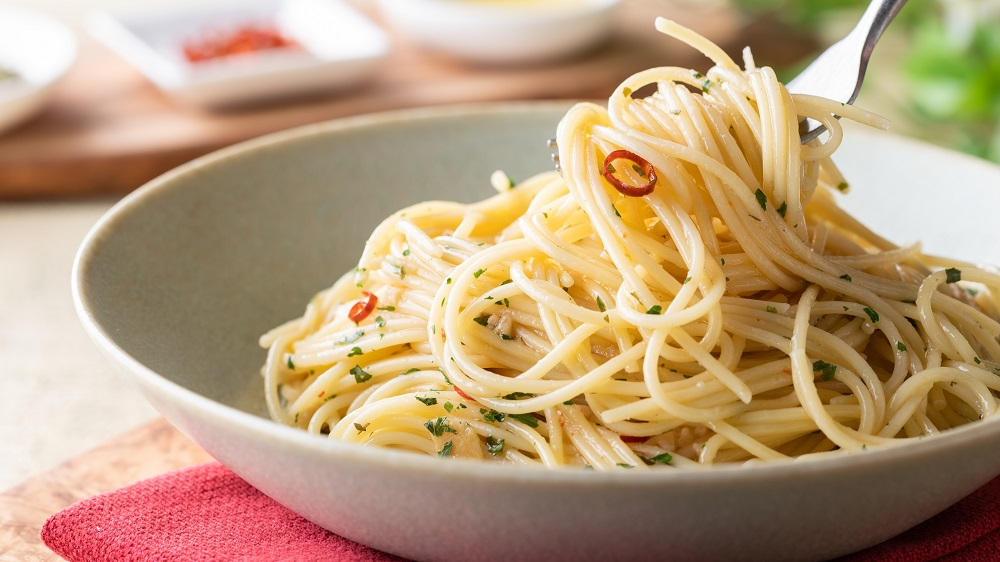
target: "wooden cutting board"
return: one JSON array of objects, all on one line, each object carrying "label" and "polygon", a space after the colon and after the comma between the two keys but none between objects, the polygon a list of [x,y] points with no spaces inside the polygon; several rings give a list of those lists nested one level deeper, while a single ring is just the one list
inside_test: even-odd
[{"label": "wooden cutting board", "polygon": [[61,560],[40,541],[39,530],[48,517],[76,502],[101,493],[108,492],[169,471],[210,461],[212,457],[161,418],[110,440],[94,449],[70,460],[55,468],[31,478],[0,495],[0,560]]},{"label": "wooden cutting board", "polygon": [[791,61],[815,44],[808,38],[775,31],[773,22],[759,21],[749,24],[722,6],[699,8],[689,1],[682,8],[665,1],[627,0],[617,15],[616,32],[606,44],[579,58],[537,66],[499,67],[474,66],[420,49],[389,30],[394,49],[373,80],[344,92],[239,110],[212,112],[178,106],[155,89],[140,74],[104,48],[82,36],[80,57],[74,68],[57,89],[53,101],[41,116],[0,137],[0,198],[43,198],[127,192],[170,168],[219,147],[284,128],[349,115],[409,107],[465,102],[522,99],[580,99],[605,97],[625,76],[643,68],[665,64],[705,68],[708,62],[688,48],[653,31],[652,22],[656,15],[666,15],[697,29],[736,55],[745,43],[753,45],[758,62],[779,64]]}]

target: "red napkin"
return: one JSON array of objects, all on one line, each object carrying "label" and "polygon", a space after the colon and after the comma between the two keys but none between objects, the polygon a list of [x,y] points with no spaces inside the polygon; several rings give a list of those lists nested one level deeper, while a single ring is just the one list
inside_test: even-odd
[{"label": "red napkin", "polygon": [[[322,529],[273,501],[217,462],[162,475],[116,491],[84,500],[51,517],[41,529],[41,537],[48,547],[70,561],[179,560],[266,560],[399,561],[396,557],[353,542]],[[908,562],[938,560],[993,561],[1000,559],[1000,478],[995,479],[954,506],[909,531],[882,544],[840,560],[852,562]]]}]

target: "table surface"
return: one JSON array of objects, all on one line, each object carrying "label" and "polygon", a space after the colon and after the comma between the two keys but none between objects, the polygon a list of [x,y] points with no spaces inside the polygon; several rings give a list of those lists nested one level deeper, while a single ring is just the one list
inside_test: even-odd
[{"label": "table surface", "polygon": [[50,470],[35,476],[0,494],[0,560],[60,560],[41,541],[38,531],[49,516],[76,502],[100,493],[108,492],[147,478],[180,468],[210,461],[211,457],[161,418],[143,426],[120,435]]}]

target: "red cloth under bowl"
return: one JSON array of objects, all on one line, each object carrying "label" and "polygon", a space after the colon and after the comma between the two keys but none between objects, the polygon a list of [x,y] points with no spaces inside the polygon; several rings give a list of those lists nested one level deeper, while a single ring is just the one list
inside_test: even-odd
[{"label": "red cloth under bowl", "polygon": [[[71,561],[180,560],[260,560],[393,561],[402,559],[351,541],[320,528],[267,497],[220,464],[211,463],[158,476],[119,490],[84,500],[50,517],[41,530],[41,538],[53,551]],[[906,562],[935,560],[1000,561],[1000,478],[996,479],[939,515],[886,542],[841,560]]]}]

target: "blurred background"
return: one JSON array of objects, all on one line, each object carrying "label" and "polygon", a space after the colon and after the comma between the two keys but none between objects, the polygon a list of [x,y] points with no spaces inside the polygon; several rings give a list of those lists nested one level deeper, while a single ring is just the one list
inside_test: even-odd
[{"label": "blurred background", "polygon": [[[737,57],[744,44],[752,47],[757,63],[774,66],[786,80],[855,24],[867,1],[847,0],[277,0],[0,0],[0,440],[15,452],[0,467],[1,490],[156,415],[117,375],[84,336],[73,311],[68,286],[72,257],[86,231],[118,198],[160,173],[211,150],[269,132],[326,119],[405,107],[500,100],[602,98],[629,73],[658,64],[707,68],[707,60],[653,31],[653,17],[663,15],[696,29]],[[896,132],[1000,162],[1000,0],[910,0],[877,48],[858,105],[889,116]]]}]

